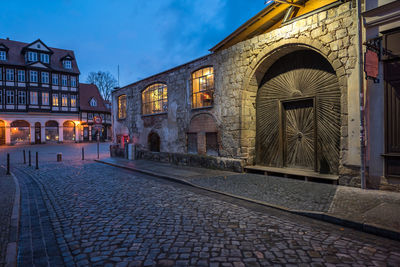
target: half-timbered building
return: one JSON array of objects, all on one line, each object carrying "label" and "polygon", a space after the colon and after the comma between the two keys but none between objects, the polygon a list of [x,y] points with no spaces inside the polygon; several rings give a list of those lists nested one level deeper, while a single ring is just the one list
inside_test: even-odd
[{"label": "half-timbered building", "polygon": [[39,39],[31,43],[25,43],[11,40],[7,39],[0,39],[0,145],[8,144],[58,142],[73,141],[78,141],[79,97],[79,70],[73,51],[49,47]]}]

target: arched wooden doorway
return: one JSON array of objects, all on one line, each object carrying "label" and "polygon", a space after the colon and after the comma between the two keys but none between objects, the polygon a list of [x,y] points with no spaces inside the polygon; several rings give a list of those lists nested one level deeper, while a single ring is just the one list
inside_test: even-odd
[{"label": "arched wooden doorway", "polygon": [[40,144],[41,142],[41,124],[38,122],[36,122],[35,125],[35,144]]},{"label": "arched wooden doorway", "polygon": [[340,126],[340,90],[335,72],[329,62],[316,52],[309,50],[300,50],[279,58],[267,71],[259,87],[256,104],[256,127],[257,131],[256,158],[257,164],[276,167],[301,168],[326,173],[337,173],[339,160]]},{"label": "arched wooden doorway", "polygon": [[154,132],[151,132],[148,137],[148,144],[150,151],[156,152],[160,152],[160,138],[158,134]]},{"label": "arched wooden doorway", "polygon": [[59,140],[59,131],[58,122],[56,121],[47,121],[45,124],[45,129],[46,141],[53,142],[55,142]]},{"label": "arched wooden doorway", "polygon": [[0,120],[0,145],[5,145],[6,143],[5,128],[5,122],[2,120]]},{"label": "arched wooden doorway", "polygon": [[10,126],[11,128],[11,134],[10,138],[12,144],[29,144],[30,142],[30,125],[27,121],[21,120],[17,120],[12,122]]},{"label": "arched wooden doorway", "polygon": [[63,124],[63,141],[74,141],[76,140],[75,131],[75,125],[73,121],[65,121]]}]

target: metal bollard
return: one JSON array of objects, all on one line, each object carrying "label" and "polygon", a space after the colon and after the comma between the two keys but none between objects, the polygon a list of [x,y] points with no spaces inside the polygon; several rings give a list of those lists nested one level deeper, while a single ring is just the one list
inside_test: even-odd
[{"label": "metal bollard", "polygon": [[29,166],[31,166],[31,151],[29,150],[28,154]]},{"label": "metal bollard", "polygon": [[62,153],[58,153],[57,156],[57,162],[61,162],[62,160]]},{"label": "metal bollard", "polygon": [[8,152],[7,155],[7,173],[5,174],[10,175],[10,156]]},{"label": "metal bollard", "polygon": [[39,169],[38,164],[38,152],[36,152],[36,169]]},{"label": "metal bollard", "polygon": [[26,152],[27,151],[23,150],[23,156],[24,164],[26,164]]},{"label": "metal bollard", "polygon": [[82,160],[84,160],[84,148],[82,146]]}]

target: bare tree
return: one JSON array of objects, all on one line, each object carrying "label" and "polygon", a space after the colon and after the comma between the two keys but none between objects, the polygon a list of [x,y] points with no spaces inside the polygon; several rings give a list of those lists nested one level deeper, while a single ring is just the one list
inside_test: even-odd
[{"label": "bare tree", "polygon": [[99,72],[90,72],[87,78],[87,83],[91,83],[96,85],[99,89],[100,92],[104,99],[105,100],[110,101],[111,97],[111,92],[113,88],[117,86],[117,82],[113,75],[109,72],[97,71]]}]

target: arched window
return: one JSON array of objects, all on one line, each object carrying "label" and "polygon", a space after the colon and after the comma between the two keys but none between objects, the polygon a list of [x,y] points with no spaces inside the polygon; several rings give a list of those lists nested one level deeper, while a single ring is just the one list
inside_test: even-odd
[{"label": "arched window", "polygon": [[154,114],[158,113],[167,112],[168,108],[167,87],[167,85],[159,83],[158,83],[148,86],[142,93],[142,113],[143,115],[148,114]]},{"label": "arched window", "polygon": [[200,108],[205,107],[212,106],[213,102],[214,84],[214,76],[213,67],[207,67],[196,71],[192,73],[192,89],[191,94],[192,104],[192,108]]},{"label": "arched window", "polygon": [[122,95],[118,97],[118,119],[125,119],[126,117],[126,105],[127,101],[126,99],[126,95]]}]

